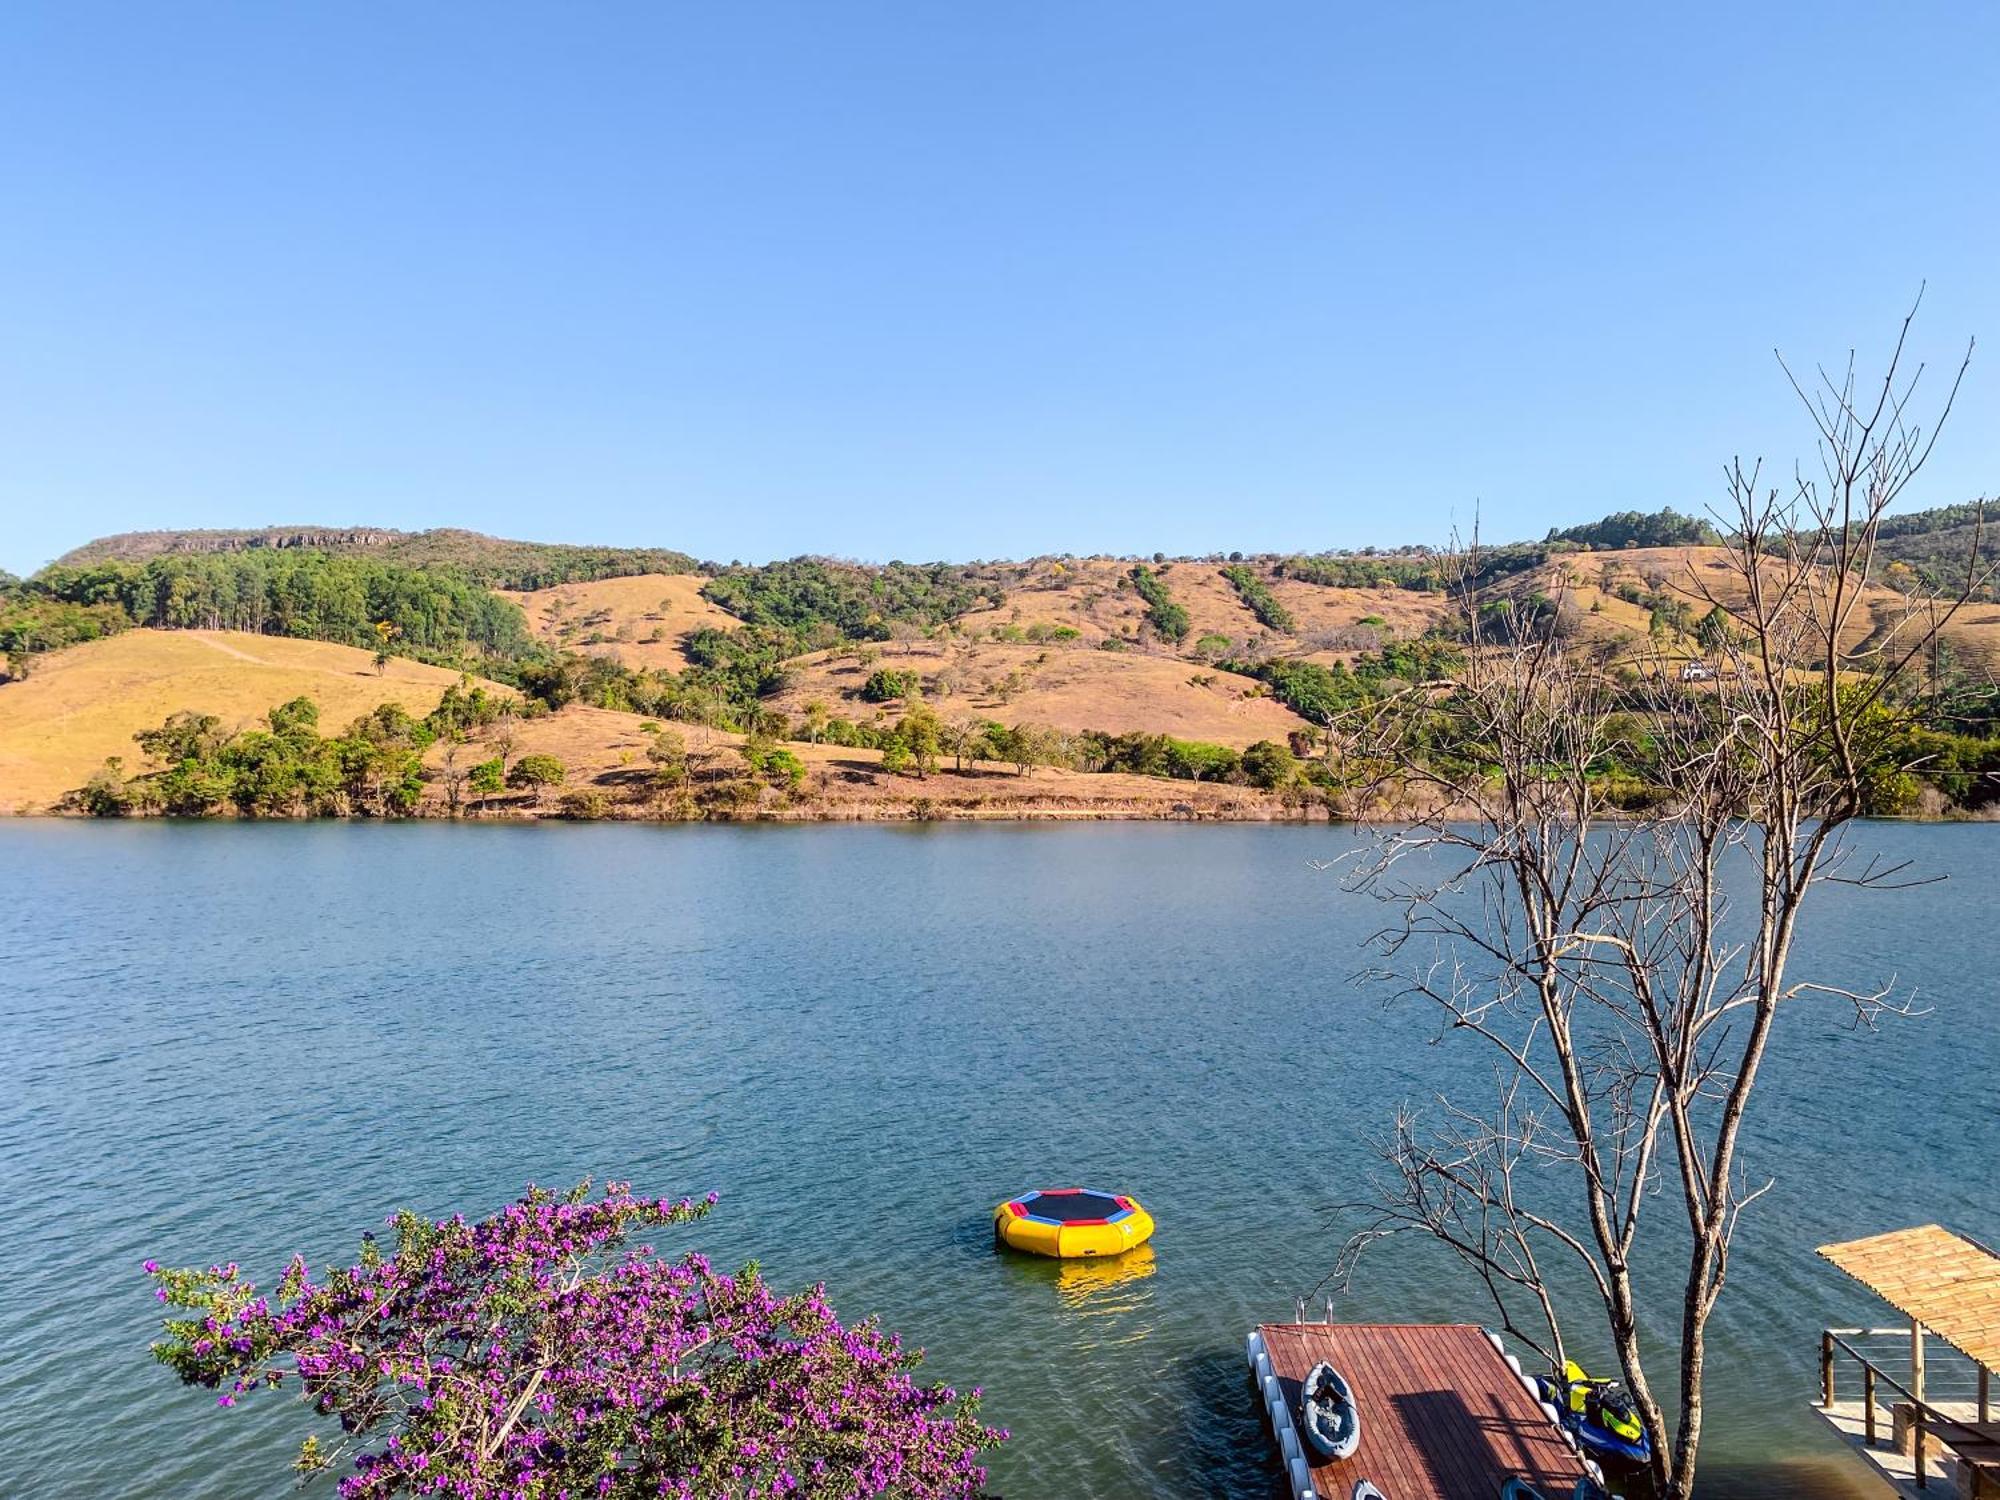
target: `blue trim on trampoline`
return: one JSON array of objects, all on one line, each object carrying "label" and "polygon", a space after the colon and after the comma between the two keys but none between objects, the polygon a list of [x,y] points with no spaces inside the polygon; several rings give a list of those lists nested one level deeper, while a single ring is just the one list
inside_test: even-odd
[{"label": "blue trim on trampoline", "polygon": [[[1117,1206],[1120,1195],[1086,1187],[1056,1195],[1062,1197],[1087,1195],[1105,1199],[1113,1205],[1113,1211],[1102,1218],[1104,1224],[1115,1224],[1131,1217],[1135,1210]],[[1078,1221],[1059,1219],[1036,1214],[1031,1209],[1035,1201],[1047,1195],[1046,1190],[1032,1190],[1011,1200],[1029,1211],[1019,1217],[1028,1222],[1057,1227]]]}]

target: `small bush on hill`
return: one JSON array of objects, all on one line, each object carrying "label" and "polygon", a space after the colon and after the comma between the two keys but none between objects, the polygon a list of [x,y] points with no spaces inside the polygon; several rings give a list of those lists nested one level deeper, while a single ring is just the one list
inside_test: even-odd
[{"label": "small bush on hill", "polygon": [[913,671],[886,669],[877,669],[865,680],[859,695],[866,701],[879,703],[907,698],[919,689],[921,681],[919,674]]},{"label": "small bush on hill", "polygon": [[609,799],[603,791],[593,788],[576,788],[564,793],[559,804],[561,814],[564,818],[574,820],[600,820],[608,816],[610,809]]}]

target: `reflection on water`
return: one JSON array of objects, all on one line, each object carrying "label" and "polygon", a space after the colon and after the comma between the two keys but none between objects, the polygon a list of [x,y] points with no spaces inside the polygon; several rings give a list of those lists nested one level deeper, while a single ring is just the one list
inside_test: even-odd
[{"label": "reflection on water", "polygon": [[1111,1316],[1148,1305],[1147,1289],[1132,1286],[1154,1275],[1157,1268],[1155,1247],[1148,1243],[1116,1257],[1058,1260],[1056,1285],[1059,1298],[1069,1310],[1080,1315]]},{"label": "reflection on water", "polygon": [[[33,897],[0,904],[0,1400],[18,1437],[0,1440],[0,1496],[273,1500],[291,1494],[298,1414],[258,1402],[220,1413],[207,1393],[182,1391],[145,1355],[155,1313],[137,1263],[235,1258],[268,1277],[293,1248],[328,1261],[396,1208],[483,1213],[534,1181],[620,1176],[653,1193],[721,1192],[716,1216],[660,1242],[732,1263],[756,1257],[778,1286],[824,1281],[844,1318],[876,1315],[926,1352],[925,1376],[987,1391],[986,1416],[1017,1434],[992,1457],[995,1490],[1010,1496],[1270,1496],[1275,1471],[1240,1356],[1251,1323],[1285,1319],[1330,1268],[1344,1233],[1325,1206],[1357,1195],[1371,1142],[1398,1106],[1486,1064],[1351,980],[1380,912],[1311,867],[1354,843],[1349,829],[1252,827],[822,828],[117,826],[0,824],[0,887]],[[1781,1028],[1745,1145],[1745,1171],[1778,1179],[1747,1219],[1711,1338],[1703,1495],[1850,1495],[1849,1464],[1809,1415],[1818,1327],[1880,1321],[1851,1283],[1811,1254],[1817,1243],[1935,1219],[1990,1241],[2000,1236],[2000,1111],[1939,1081],[2000,1074],[1991,913],[2000,907],[2000,829],[1871,827],[1862,836],[1950,882],[1876,897],[1835,890],[1802,935],[1800,978],[1900,977],[1935,1014],[1867,1036],[1804,1008]],[[1033,1181],[1117,1182],[1157,1216],[1155,1241],[1117,1260],[1062,1262],[994,1251],[991,1205]],[[1344,1320],[1490,1320],[1487,1305],[1450,1263],[1401,1245],[1373,1256],[1333,1312]],[[1661,1348],[1678,1325],[1670,1293],[1649,1304],[1644,1337]]]},{"label": "reflection on water", "polygon": [[1047,1304],[1059,1321],[1074,1330],[1069,1346],[1070,1358],[1097,1347],[1139,1343],[1151,1334],[1155,1291],[1148,1283],[1159,1268],[1155,1248],[1151,1242],[1116,1256],[1057,1259],[994,1246],[999,1275],[1022,1295]]}]

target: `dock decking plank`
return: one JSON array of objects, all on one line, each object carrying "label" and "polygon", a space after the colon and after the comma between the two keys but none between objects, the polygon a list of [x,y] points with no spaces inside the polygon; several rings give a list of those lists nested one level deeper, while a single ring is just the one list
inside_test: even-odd
[{"label": "dock decking plank", "polygon": [[1305,1374],[1323,1359],[1341,1371],[1354,1388],[1363,1426],[1360,1450],[1349,1460],[1311,1462],[1315,1492],[1329,1500],[1347,1500],[1356,1480],[1370,1479],[1394,1500],[1492,1500],[1505,1479],[1519,1473],[1564,1494],[1586,1470],[1479,1328],[1467,1325],[1316,1324],[1269,1324],[1259,1330],[1286,1400],[1295,1410]]}]

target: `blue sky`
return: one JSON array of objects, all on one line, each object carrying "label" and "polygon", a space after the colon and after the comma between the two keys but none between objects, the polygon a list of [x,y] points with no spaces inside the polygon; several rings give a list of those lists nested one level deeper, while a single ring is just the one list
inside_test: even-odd
[{"label": "blue sky", "polygon": [[1914,506],[2000,490],[2000,8],[1985,4],[1610,7],[1147,3],[107,6],[65,1],[0,10],[0,565],[23,572],[92,535],[122,529],[297,522],[459,525],[530,538],[671,545],[724,561],[817,551],[885,560],[1099,551],[1270,550],[1440,540],[1479,507],[1488,536],[1533,535],[1617,508],[1707,505],[1732,452],[1792,461],[1810,439],[1772,360],[1878,356],[1926,279],[1918,353],[1949,365],[1974,333],[1992,340]]}]

